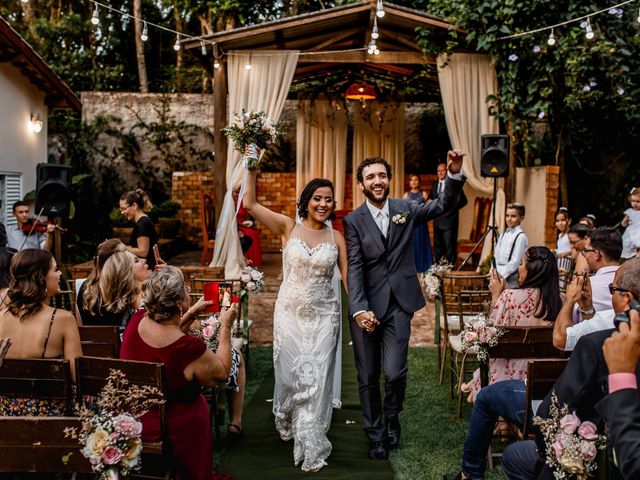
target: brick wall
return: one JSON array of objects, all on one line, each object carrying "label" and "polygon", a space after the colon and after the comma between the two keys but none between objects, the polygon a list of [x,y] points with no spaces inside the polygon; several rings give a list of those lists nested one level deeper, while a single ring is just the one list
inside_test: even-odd
[{"label": "brick wall", "polygon": [[557,244],[557,230],[555,226],[555,220],[554,216],[559,204],[560,176],[560,166],[546,166],[546,204],[545,237],[545,245],[551,249],[555,249]]},{"label": "brick wall", "polygon": [[[257,178],[256,193],[258,202],[275,212],[281,213],[291,218],[295,218],[296,210],[296,173],[260,173]],[[263,225],[258,223],[261,235],[261,243],[262,251],[267,252],[275,252],[280,251],[282,243],[280,237],[267,229]]]},{"label": "brick wall", "polygon": [[172,178],[171,199],[181,204],[182,208],[178,213],[178,218],[182,221],[181,231],[186,237],[189,242],[201,246],[202,244],[202,234],[200,222],[200,192],[214,192],[214,177],[213,173],[201,172],[174,172]]}]

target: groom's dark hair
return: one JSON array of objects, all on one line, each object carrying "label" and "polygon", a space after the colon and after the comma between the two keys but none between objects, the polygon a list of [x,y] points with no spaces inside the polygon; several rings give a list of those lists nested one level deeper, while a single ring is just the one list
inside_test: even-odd
[{"label": "groom's dark hair", "polygon": [[356,173],[356,178],[358,183],[363,183],[363,169],[368,166],[375,164],[380,164],[384,165],[387,172],[387,176],[389,180],[392,178],[392,167],[384,158],[380,157],[370,157],[363,160],[358,167]]},{"label": "groom's dark hair", "polygon": [[328,220],[335,220],[335,191],[333,183],[330,180],[322,178],[314,178],[306,184],[301,193],[299,199],[297,206],[298,208],[298,215],[302,220],[308,217],[308,205],[315,191],[319,188],[324,187],[329,187],[334,197],[334,208]]}]

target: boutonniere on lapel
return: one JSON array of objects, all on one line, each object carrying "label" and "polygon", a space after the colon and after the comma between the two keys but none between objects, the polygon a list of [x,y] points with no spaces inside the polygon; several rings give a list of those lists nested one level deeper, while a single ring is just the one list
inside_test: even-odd
[{"label": "boutonniere on lapel", "polygon": [[400,225],[406,223],[410,215],[408,211],[404,211],[395,215],[392,217],[392,221],[396,224]]}]

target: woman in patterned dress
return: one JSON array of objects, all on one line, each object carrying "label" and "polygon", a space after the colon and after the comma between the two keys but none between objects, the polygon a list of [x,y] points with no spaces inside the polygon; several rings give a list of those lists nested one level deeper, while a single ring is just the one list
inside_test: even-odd
[{"label": "woman in patterned dress", "polygon": [[335,394],[334,377],[341,324],[339,287],[331,284],[337,264],[344,282],[347,268],[346,244],[341,233],[332,229],[328,221],[332,218],[335,208],[333,183],[325,179],[312,179],[302,191],[298,204],[298,221],[270,210],[256,202],[255,189],[256,171],[250,173],[243,205],[254,218],[281,236],[283,247],[283,279],[274,310],[274,364],[275,384],[273,406],[276,428],[283,441],[294,440],[294,464],[304,471],[318,471],[325,465],[332,448],[327,437],[333,406],[340,406]]},{"label": "woman in patterned dress", "polygon": [[[496,326],[549,326],[556,318],[562,305],[559,289],[557,263],[554,254],[546,247],[530,247],[523,256],[518,271],[520,288],[508,289],[505,279],[492,270],[489,286],[492,293],[492,308],[489,321]],[[489,359],[489,384],[504,380],[522,380],[526,379],[527,359]],[[468,401],[473,402],[481,387],[479,370],[476,370],[472,381],[461,386],[462,390],[470,393]]]}]

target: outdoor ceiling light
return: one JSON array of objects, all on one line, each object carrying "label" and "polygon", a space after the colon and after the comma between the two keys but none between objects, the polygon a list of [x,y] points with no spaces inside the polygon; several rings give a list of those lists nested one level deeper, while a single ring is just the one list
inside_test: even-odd
[{"label": "outdoor ceiling light", "polygon": [[586,31],[586,35],[585,33],[586,38],[590,40],[594,38],[595,34],[592,29],[590,22],[590,21],[589,17],[587,20]]},{"label": "outdoor ceiling light", "polygon": [[348,87],[345,95],[346,99],[356,101],[361,101],[364,108],[366,100],[373,100],[377,97],[373,86],[367,84],[361,83],[355,83]]},{"label": "outdoor ceiling light", "polygon": [[202,56],[207,56],[207,52],[206,48],[205,43],[202,39],[201,41],[201,52]]},{"label": "outdoor ceiling light", "polygon": [[36,114],[31,114],[31,118],[29,123],[29,127],[32,132],[35,133],[39,133],[42,131],[43,127],[43,121],[41,118],[39,113],[34,113]]},{"label": "outdoor ceiling light", "polygon": [[98,6],[96,3],[95,8],[91,19],[91,23],[94,25],[98,25],[100,21],[99,16],[99,11]]},{"label": "outdoor ceiling light", "polygon": [[371,38],[375,40],[379,38],[379,34],[377,22],[377,17],[374,17],[374,24],[372,29]]},{"label": "outdoor ceiling light", "polygon": [[142,41],[145,42],[148,40],[148,29],[146,21],[143,21],[143,30],[140,38],[141,38]]},{"label": "outdoor ceiling light", "polygon": [[376,9],[376,16],[380,18],[384,17],[385,15],[384,7],[382,1],[383,0],[377,0]]},{"label": "outdoor ceiling light", "polygon": [[549,46],[551,46],[555,45],[556,42],[554,34],[553,27],[549,36],[547,42]]},{"label": "outdoor ceiling light", "polygon": [[181,47],[180,42],[180,38],[179,34],[178,34],[175,42],[173,47],[175,51],[179,51]]},{"label": "outdoor ceiling light", "polygon": [[220,68],[220,64],[218,59],[215,59],[213,65],[213,66],[215,69],[219,69]]}]

